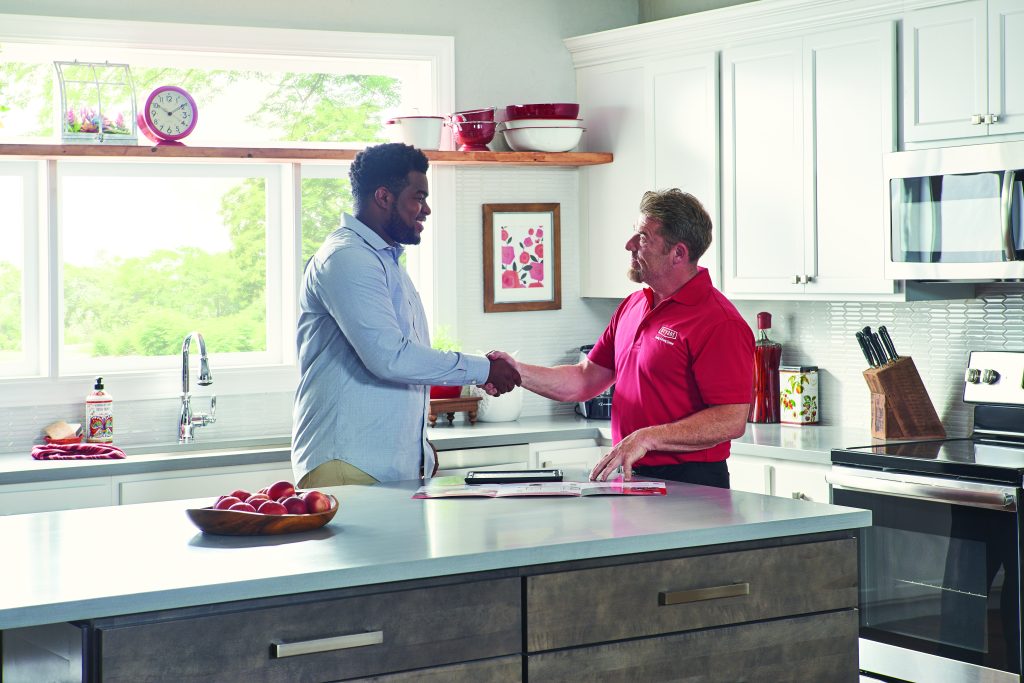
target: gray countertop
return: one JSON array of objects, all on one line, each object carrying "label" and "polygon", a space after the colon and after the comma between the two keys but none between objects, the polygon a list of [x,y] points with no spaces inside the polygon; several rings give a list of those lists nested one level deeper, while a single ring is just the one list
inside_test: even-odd
[{"label": "gray countertop", "polygon": [[[0,454],[0,485],[144,473],[169,470],[285,462],[290,460],[290,437],[285,435],[218,442],[197,442],[187,445],[161,444],[145,447],[125,448],[128,458],[121,460],[34,461],[27,452]],[[562,440],[596,438],[610,445],[611,434],[609,422],[564,415],[523,418],[513,422],[439,425],[428,430],[429,438],[440,451]],[[829,453],[832,448],[873,443],[867,429],[848,429],[831,426],[806,426],[749,424],[744,435],[733,442],[732,453],[822,464],[829,464]]]},{"label": "gray countertop", "polygon": [[342,506],[332,522],[322,529],[287,536],[231,537],[204,535],[187,519],[185,508],[210,505],[209,499],[152,503],[0,517],[0,531],[8,556],[0,586],[0,629],[146,611],[532,565],[858,528],[871,525],[869,511],[669,482],[667,496],[649,497],[417,500],[410,497],[418,483],[404,482],[375,486],[326,489],[339,497]]}]

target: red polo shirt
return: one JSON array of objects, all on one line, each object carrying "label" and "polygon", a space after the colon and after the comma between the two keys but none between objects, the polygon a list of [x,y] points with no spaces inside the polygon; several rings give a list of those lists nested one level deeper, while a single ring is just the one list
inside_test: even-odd
[{"label": "red polo shirt", "polygon": [[[701,267],[698,274],[675,293],[652,310],[653,292],[647,288],[630,295],[619,306],[606,329],[588,355],[591,361],[616,372],[611,423],[614,444],[640,428],[678,421],[711,405],[750,403],[753,375],[753,333],[729,300],[713,287],[707,270]],[[722,461],[730,455],[730,442],[726,441],[708,449],[685,452],[649,451],[637,464],[648,466],[667,465],[690,461]]]}]

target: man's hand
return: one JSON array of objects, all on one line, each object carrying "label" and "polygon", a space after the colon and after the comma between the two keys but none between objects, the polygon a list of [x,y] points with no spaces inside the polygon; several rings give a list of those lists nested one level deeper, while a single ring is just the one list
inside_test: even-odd
[{"label": "man's hand", "polygon": [[492,351],[486,355],[490,361],[490,369],[486,383],[496,391],[493,395],[499,395],[510,391],[521,384],[521,377],[513,362],[506,360],[507,355]]},{"label": "man's hand", "polygon": [[624,438],[595,465],[590,474],[589,479],[595,481],[606,481],[621,465],[623,472],[623,481],[630,481],[632,477],[632,466],[646,454],[649,448],[643,444],[643,430],[638,430]]}]

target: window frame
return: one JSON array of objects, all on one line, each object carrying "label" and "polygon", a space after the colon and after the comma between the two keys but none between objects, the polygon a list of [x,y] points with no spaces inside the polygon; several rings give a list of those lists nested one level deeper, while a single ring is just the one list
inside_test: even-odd
[{"label": "window frame", "polygon": [[[0,14],[0,43],[30,43],[177,51],[197,55],[205,52],[295,58],[410,60],[428,64],[431,79],[424,89],[434,113],[454,110],[454,37],[329,31],[65,18]],[[0,407],[78,403],[91,386],[92,372],[61,375],[58,361],[63,328],[60,276],[62,264],[57,211],[58,160],[11,163],[31,165],[36,199],[26,201],[25,264],[23,302],[23,346],[26,354],[35,353],[34,377],[0,377]],[[215,349],[209,349],[215,381],[211,391],[221,395],[294,391],[298,377],[294,345],[298,287],[302,273],[299,198],[303,163],[266,164],[280,168],[280,219],[277,230],[268,220],[268,270],[272,254],[278,253],[279,300],[270,305],[275,292],[268,279],[268,351],[270,346],[272,316],[278,318],[279,361],[267,365],[217,366]],[[117,400],[140,400],[177,397],[181,391],[181,367],[170,369],[132,370],[101,373]],[[435,222],[434,239],[450,239],[454,234],[454,169],[432,169],[436,185],[431,187],[434,204],[444,205],[446,218]],[[444,290],[427,279],[421,289],[429,316],[450,325],[454,322],[455,305],[434,294]],[[421,263],[420,277],[432,278],[446,269],[436,267],[440,250],[433,249],[426,243],[414,248]]]}]

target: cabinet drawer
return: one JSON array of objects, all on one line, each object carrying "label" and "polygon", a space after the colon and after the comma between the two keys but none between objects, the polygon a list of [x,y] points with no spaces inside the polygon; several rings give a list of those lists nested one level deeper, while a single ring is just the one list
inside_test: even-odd
[{"label": "cabinet drawer", "polygon": [[857,606],[857,556],[855,539],[840,540],[557,573],[528,577],[526,585],[528,652],[718,626]]},{"label": "cabinet drawer", "polygon": [[857,611],[851,610],[765,622],[531,655],[527,659],[528,679],[531,683],[558,682],[642,681],[648,683],[685,680],[689,683],[725,682],[729,683],[770,681],[774,683],[816,681],[835,683],[856,683],[859,677],[857,644],[858,626]]},{"label": "cabinet drawer", "polygon": [[432,683],[514,683],[522,681],[523,662],[521,656],[516,655],[481,661],[462,663],[451,665],[357,679],[358,683]]},{"label": "cabinet drawer", "polygon": [[106,627],[100,623],[98,630],[100,671],[104,682],[120,681],[173,680],[179,683],[203,681],[321,681],[347,679],[519,653],[521,643],[520,580],[513,578],[378,594],[142,624]]}]

